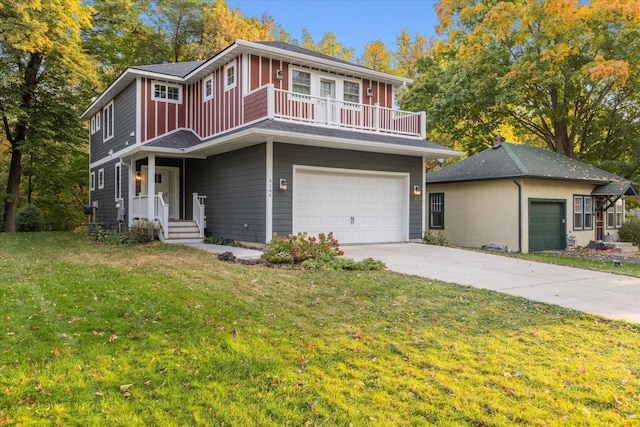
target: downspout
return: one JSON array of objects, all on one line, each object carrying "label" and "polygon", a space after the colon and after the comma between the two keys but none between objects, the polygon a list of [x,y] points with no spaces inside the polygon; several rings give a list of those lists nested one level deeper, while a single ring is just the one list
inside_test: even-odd
[{"label": "downspout", "polygon": [[516,178],[512,178],[513,182],[517,185],[518,189],[518,252],[520,253],[522,252],[521,247],[522,249],[522,220],[521,189],[521,185],[517,182]]}]

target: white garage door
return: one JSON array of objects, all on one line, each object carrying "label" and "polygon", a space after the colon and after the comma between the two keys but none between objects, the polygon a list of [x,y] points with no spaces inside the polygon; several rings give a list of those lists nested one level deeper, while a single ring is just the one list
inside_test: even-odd
[{"label": "white garage door", "polygon": [[341,243],[369,243],[406,241],[408,237],[408,199],[409,195],[408,174],[395,174],[332,169],[295,167],[293,181],[293,232],[307,231],[311,235],[333,232],[336,239]]}]

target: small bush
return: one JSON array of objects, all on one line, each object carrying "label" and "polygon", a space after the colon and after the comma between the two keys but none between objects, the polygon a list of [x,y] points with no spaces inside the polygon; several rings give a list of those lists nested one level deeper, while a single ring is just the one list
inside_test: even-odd
[{"label": "small bush", "polygon": [[159,227],[157,223],[146,220],[138,220],[131,225],[127,231],[127,236],[129,241],[133,243],[146,243],[150,242],[154,240],[158,237]]},{"label": "small bush", "polygon": [[274,235],[262,257],[266,262],[278,264],[299,264],[309,259],[324,260],[343,255],[343,251],[340,250],[338,241],[333,237],[333,233],[325,234],[321,233],[316,237],[309,237],[307,232],[302,232],[295,235],[290,235],[287,237]]},{"label": "small bush", "polygon": [[435,232],[429,230],[424,233],[423,242],[426,244],[441,246],[447,247],[452,246],[448,239],[445,233],[439,231]]},{"label": "small bush", "polygon": [[114,245],[123,245],[129,243],[129,239],[127,233],[121,233],[98,226],[94,228],[92,236],[95,240],[101,243],[109,244]]},{"label": "small bush", "polygon": [[235,241],[231,239],[216,237],[211,236],[204,239],[203,243],[208,244],[218,245],[229,246],[233,246],[235,245]]},{"label": "small bush", "polygon": [[628,217],[628,219],[624,222],[622,226],[619,230],[619,238],[621,241],[630,242],[637,246],[640,246],[640,219],[635,217]]},{"label": "small bush", "polygon": [[357,261],[347,258],[338,257],[325,260],[308,259],[302,263],[302,266],[311,269],[318,269],[328,271],[339,271],[343,270],[354,271],[380,271],[386,269],[386,265],[381,261],[370,258],[361,261]]},{"label": "small bush", "polygon": [[39,208],[32,204],[27,204],[18,210],[16,217],[16,229],[20,232],[34,232],[42,230],[44,227],[44,220],[41,212]]}]

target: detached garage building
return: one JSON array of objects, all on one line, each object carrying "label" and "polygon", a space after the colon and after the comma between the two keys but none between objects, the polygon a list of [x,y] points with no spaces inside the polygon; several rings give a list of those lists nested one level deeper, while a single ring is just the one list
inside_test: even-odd
[{"label": "detached garage building", "polygon": [[568,245],[585,246],[591,241],[618,241],[618,231],[624,220],[624,196],[636,194],[631,182],[620,177],[563,155],[540,148],[499,142],[492,147],[462,161],[427,175],[428,230],[441,231],[456,245],[467,247],[480,247],[488,244],[505,245],[511,250],[525,253],[544,250],[563,249]]}]

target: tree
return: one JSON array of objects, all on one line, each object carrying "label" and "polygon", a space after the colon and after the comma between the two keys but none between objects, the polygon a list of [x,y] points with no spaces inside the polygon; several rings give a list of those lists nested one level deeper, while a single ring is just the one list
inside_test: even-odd
[{"label": "tree", "polygon": [[416,33],[412,40],[406,29],[396,36],[396,50],[392,55],[392,59],[394,64],[393,68],[395,73],[400,76],[415,79],[418,71],[417,64],[419,59],[428,53],[428,45],[426,37]]},{"label": "tree", "polygon": [[53,147],[58,143],[64,151],[64,144],[83,144],[86,135],[78,118],[78,104],[83,102],[86,92],[83,83],[90,82],[95,83],[95,68],[81,46],[80,31],[90,26],[91,9],[82,5],[81,0],[64,0],[52,1],[43,0],[5,3],[0,9],[0,110],[4,136],[8,142],[11,157],[4,200],[4,229],[8,232],[15,232],[15,219],[20,196],[23,156],[46,146]]},{"label": "tree", "polygon": [[609,152],[622,153],[634,144],[633,135],[638,135],[638,102],[640,59],[640,11],[635,0],[590,0],[583,2],[559,0],[515,0],[507,2],[488,2],[476,0],[442,0],[438,7],[440,37],[420,64],[420,75],[410,89],[403,94],[400,101],[403,108],[424,109],[427,113],[429,130],[447,133],[452,140],[463,141],[474,151],[484,142],[490,142],[499,125],[510,124],[517,134],[532,135],[551,150],[573,157],[587,156],[599,147]]},{"label": "tree", "polygon": [[335,33],[331,32],[325,33],[319,43],[315,43],[311,34],[306,29],[302,29],[302,39],[300,45],[301,47],[339,59],[346,61],[350,61],[355,51],[355,49],[351,47],[344,47],[341,43],[337,41]]},{"label": "tree", "polygon": [[366,44],[363,55],[361,57],[359,62],[366,67],[375,70],[387,73],[391,73],[390,54],[382,41],[378,40]]},{"label": "tree", "polygon": [[156,8],[153,12],[153,18],[160,35],[162,35],[168,44],[170,49],[170,58],[171,62],[177,62],[193,60],[197,55],[198,46],[203,40],[204,34],[204,21],[202,17],[204,13],[205,4],[204,0],[164,0],[156,3]]}]

